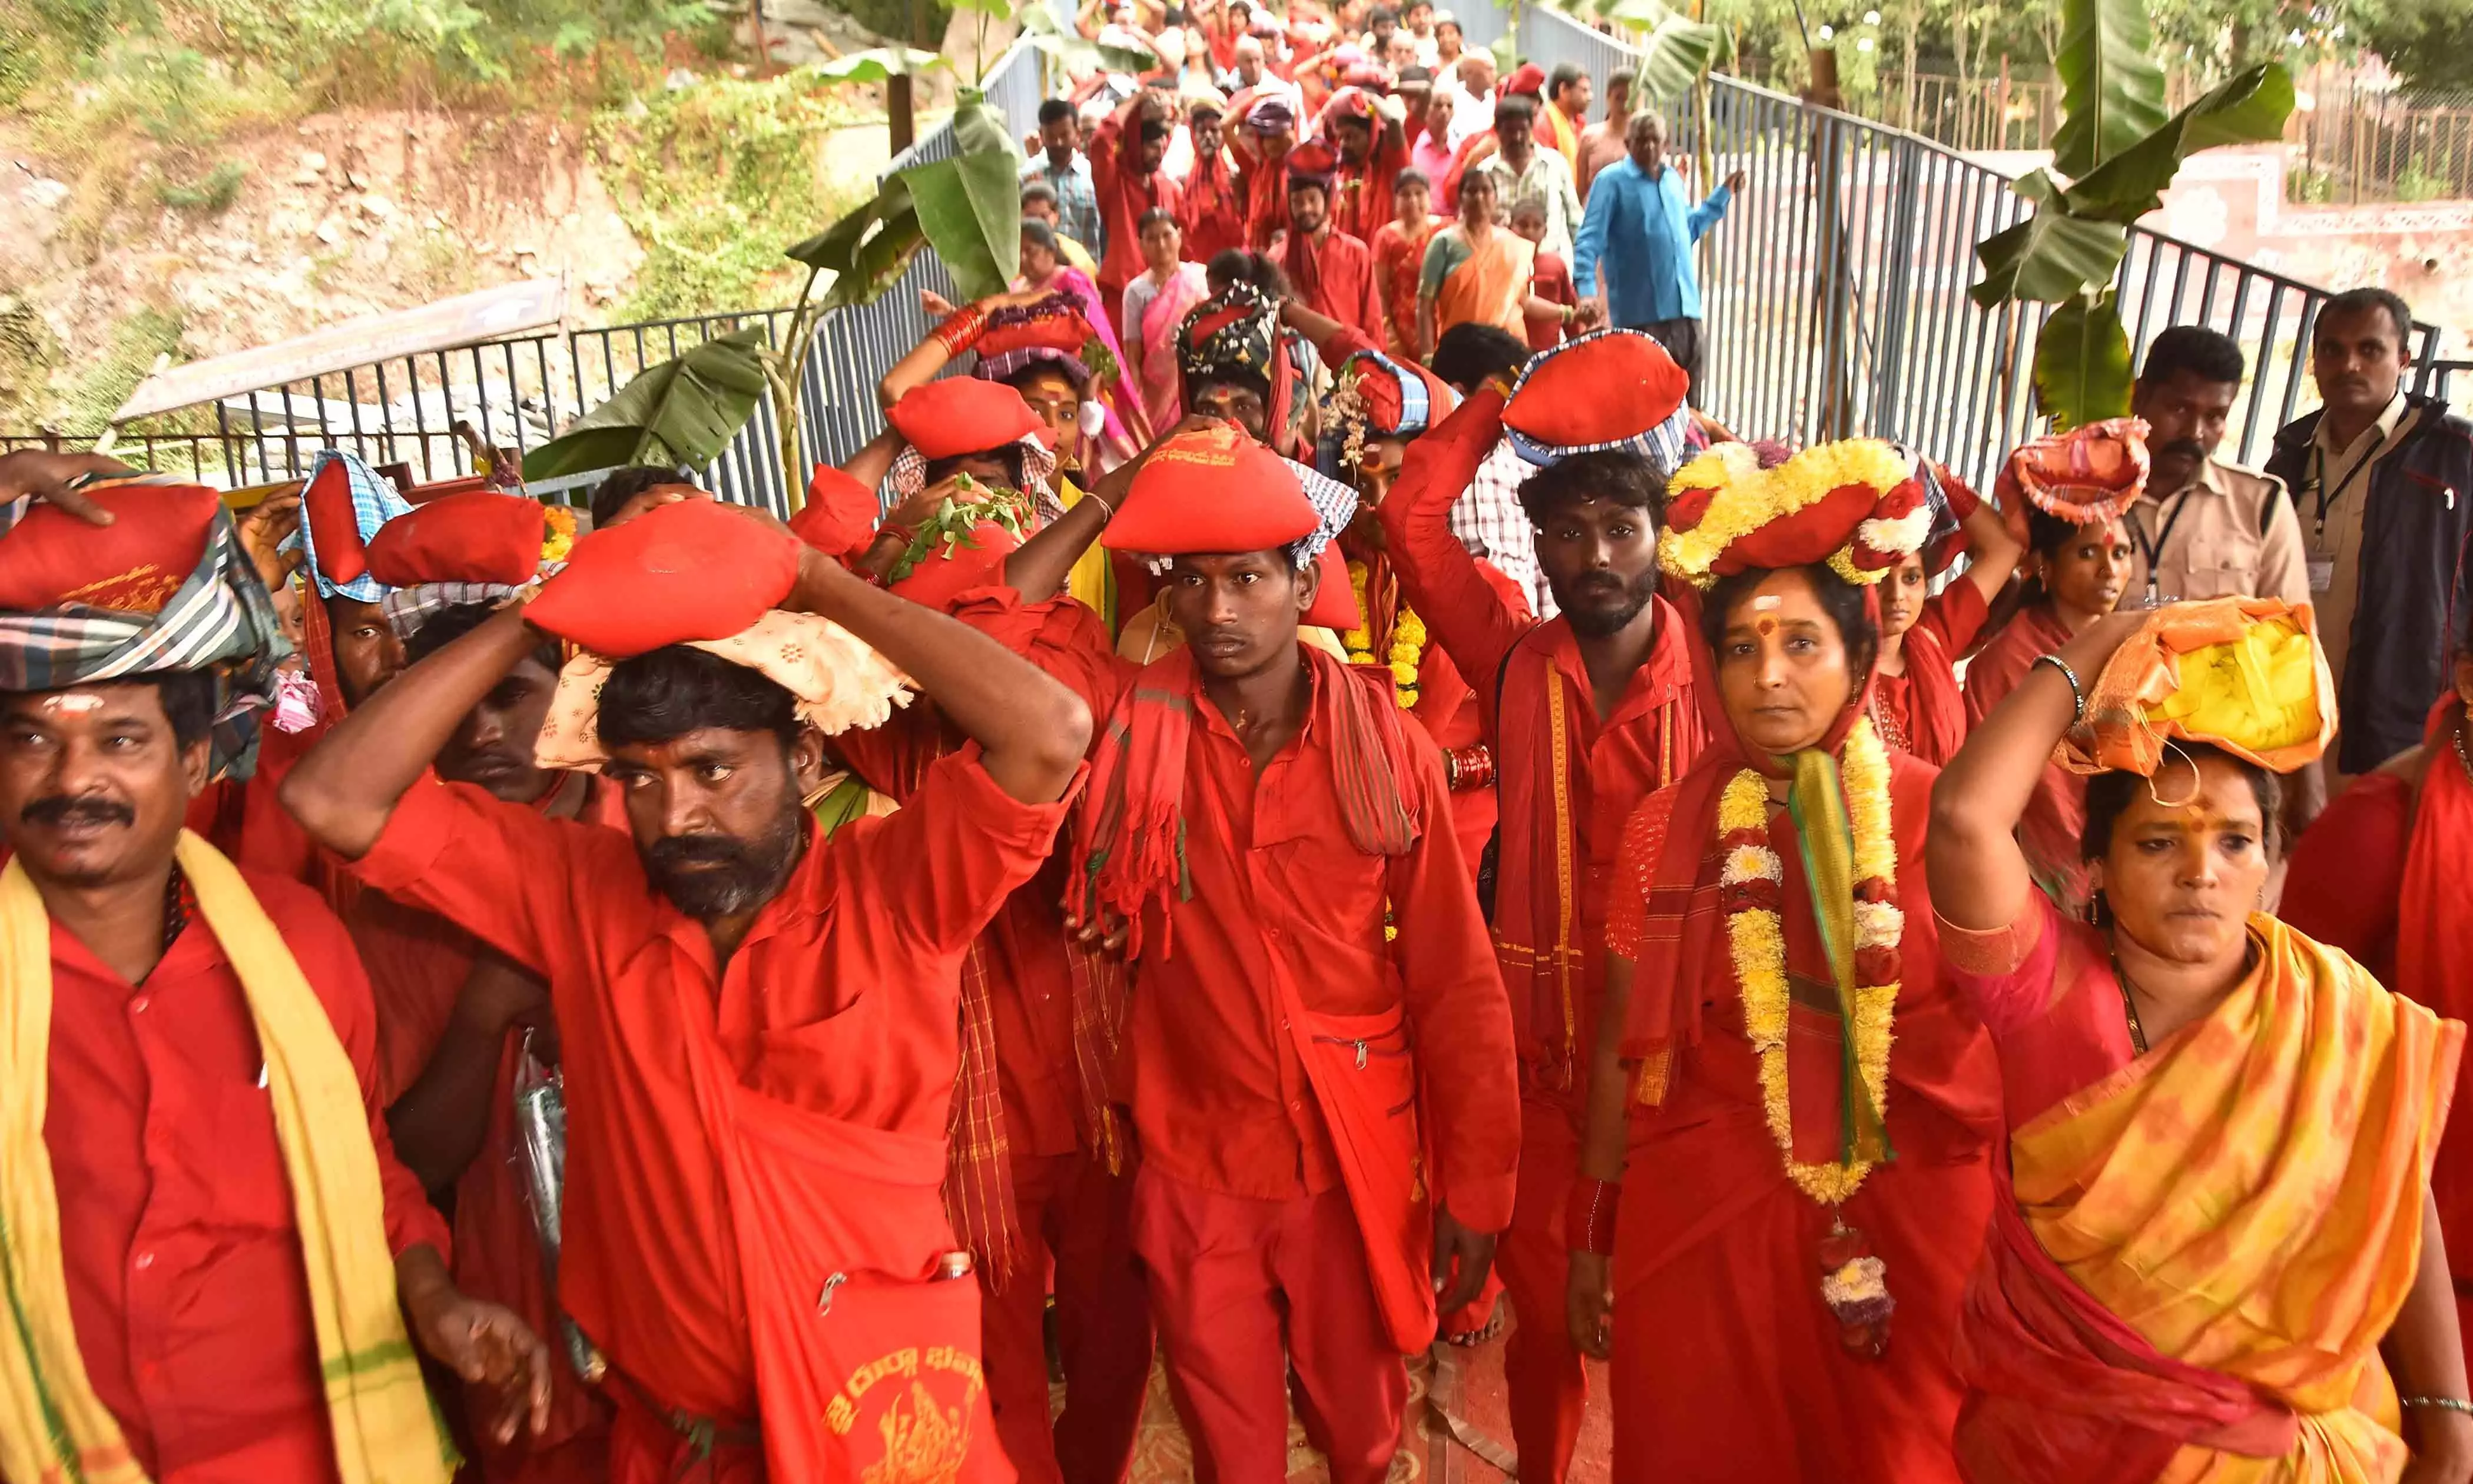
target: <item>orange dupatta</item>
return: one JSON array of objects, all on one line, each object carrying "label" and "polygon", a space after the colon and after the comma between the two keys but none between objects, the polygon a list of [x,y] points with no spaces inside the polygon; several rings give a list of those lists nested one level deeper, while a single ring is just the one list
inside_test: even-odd
[{"label": "orange dupatta", "polygon": [[2353,962],[2261,914],[2250,921],[2260,967],[2212,1014],[2018,1129],[2010,1141],[2016,1200],[1970,1295],[1959,1361],[1975,1387],[1957,1431],[1957,1451],[1974,1484],[2366,1484],[2394,1479],[2404,1461],[2391,1387],[2374,1351],[2397,1316],[2420,1264],[2424,1190],[2452,1096],[2464,1028],[2383,989]]}]

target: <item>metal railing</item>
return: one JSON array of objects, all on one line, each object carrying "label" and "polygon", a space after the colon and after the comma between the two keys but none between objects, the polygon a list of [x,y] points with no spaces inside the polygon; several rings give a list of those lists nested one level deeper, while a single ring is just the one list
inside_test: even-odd
[{"label": "metal railing", "polygon": [[[1807,443],[1859,434],[1898,439],[1948,463],[1968,480],[1989,480],[2008,449],[2035,431],[2030,374],[2043,306],[1976,307],[1966,293],[1978,276],[1975,245],[2031,213],[2005,176],[1929,140],[1721,76],[1711,76],[1703,97],[1660,100],[1680,153],[1702,157],[1713,180],[1741,168],[1749,180],[1741,199],[1698,249],[1707,334],[1702,391],[1708,410],[1741,433]],[[2328,290],[2140,227],[2114,280],[2134,352],[2171,324],[2209,324],[2240,342],[2249,369],[2223,451],[2240,462],[2262,457],[2275,428],[2311,405],[2305,370],[2311,330]],[[1569,60],[1598,76],[1638,59],[1633,47],[1552,12],[1529,6],[1521,16],[1521,55],[1548,68]],[[2416,325],[2414,356],[2426,366],[2436,357],[2437,330]]]}]

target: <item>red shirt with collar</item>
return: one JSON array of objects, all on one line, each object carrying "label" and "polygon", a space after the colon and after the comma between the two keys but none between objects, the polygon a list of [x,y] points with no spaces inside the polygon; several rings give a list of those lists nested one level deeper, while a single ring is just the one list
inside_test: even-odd
[{"label": "red shirt with collar", "polygon": [[[1257,777],[1245,749],[1194,677],[1182,811],[1190,891],[1175,903],[1173,924],[1146,922],[1140,958],[1127,1033],[1131,1105],[1143,1160],[1178,1181],[1226,1194],[1276,1201],[1333,1189],[1341,1183],[1333,1137],[1290,1032],[1282,1021],[1273,973],[1286,977],[1309,1011],[1339,1017],[1405,1014],[1431,1127],[1436,1177],[1454,1218],[1480,1232],[1508,1226],[1518,1145],[1514,1071],[1501,994],[1436,748],[1412,727],[1414,772],[1405,779],[1428,825],[1404,857],[1368,857],[1349,838],[1333,778],[1332,738],[1307,724]],[[1011,646],[1082,696],[1095,717],[1107,718],[1140,669],[1116,657],[1103,631],[1070,597],[1025,605],[1008,590],[983,589],[957,615]]]},{"label": "red shirt with collar", "polygon": [[[1044,859],[1067,803],[1021,804],[996,784],[972,752],[938,759],[908,806],[888,817],[852,822],[820,848],[806,821],[807,846],[783,889],[762,908],[727,966],[718,966],[708,934],[649,883],[631,839],[599,826],[552,820],[469,786],[419,782],[400,801],[378,843],[353,869],[367,884],[448,918],[550,981],[570,1111],[560,1298],[618,1369],[665,1406],[730,1423],[756,1412],[756,1389],[737,1232],[691,1068],[690,1036],[715,1041],[748,1092],[852,1128],[943,1140],[958,1062],[958,975],[961,957],[1004,898]],[[853,1211],[837,1258],[850,1268],[922,1273],[953,1241],[932,1189],[915,1210]],[[683,1003],[700,1023],[680,1025]]]},{"label": "red shirt with collar", "polygon": [[[239,977],[202,917],[195,913],[142,985],[131,986],[56,921],[51,933],[54,986],[44,1136],[58,1193],[71,1317],[90,1382],[150,1477],[180,1484],[311,1484],[337,1478],[315,1328],[294,1204],[262,1072],[265,1059]],[[358,1076],[382,1182],[389,1251],[425,1244],[448,1253],[446,1228],[393,1152],[376,1089],[374,1019],[368,984],[345,930],[313,892],[296,883],[247,871],[243,874],[319,998]]]},{"label": "red shirt with collar", "polygon": [[1537,623],[1492,586],[1449,525],[1450,509],[1500,435],[1501,394],[1487,390],[1475,395],[1433,432],[1410,445],[1397,483],[1378,511],[1402,589],[1474,688],[1496,761],[1501,826],[1494,938],[1521,1044],[1524,1091],[1581,1108],[1602,969],[1608,888],[1625,821],[1644,799],[1681,777],[1706,739],[1693,677],[1690,634],[1681,616],[1660,597],[1654,644],[1608,717],[1601,720],[1593,685],[1567,617]]},{"label": "red shirt with collar", "polygon": [[[1144,271],[1137,224],[1142,213],[1156,206],[1177,213],[1183,197],[1180,187],[1163,167],[1143,176],[1138,169],[1140,143],[1125,137],[1129,113],[1121,108],[1095,128],[1086,151],[1106,230],[1106,251],[1097,277],[1105,307],[1115,312],[1127,283]],[[1118,326],[1120,337],[1139,334],[1139,327]]]}]

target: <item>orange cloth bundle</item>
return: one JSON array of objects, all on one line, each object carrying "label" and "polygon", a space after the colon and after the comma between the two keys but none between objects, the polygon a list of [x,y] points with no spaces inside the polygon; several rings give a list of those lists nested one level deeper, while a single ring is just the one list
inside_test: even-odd
[{"label": "orange cloth bundle", "polygon": [[675,643],[727,639],[747,630],[787,596],[796,581],[803,546],[795,536],[769,527],[716,500],[691,499],[658,507],[639,517],[577,541],[566,567],[545,585],[525,610],[531,623],[597,654],[623,658]]},{"label": "orange cloth bundle", "polygon": [[2114,656],[2089,688],[2084,720],[2066,733],[2054,753],[2055,764],[2082,776],[2120,769],[2150,778],[2173,741],[2209,744],[2276,773],[2288,773],[2321,755],[2335,730],[2337,711],[2332,677],[2317,639],[2313,610],[2278,600],[2228,597],[2159,608]]},{"label": "orange cloth bundle", "polygon": [[530,497],[482,490],[449,494],[417,507],[381,527],[366,547],[367,571],[382,585],[394,587],[450,582],[519,586],[533,579],[542,563],[549,528],[549,510]]},{"label": "orange cloth bundle", "polygon": [[2147,423],[2133,417],[2086,424],[2069,432],[2033,440],[2013,450],[1995,485],[1995,495],[2003,510],[2014,509],[2020,497],[2052,515],[2080,525],[2120,517],[2143,493],[2150,467]]},{"label": "orange cloth bundle", "polygon": [[221,503],[217,491],[202,486],[132,483],[87,491],[94,502],[116,516],[113,524],[98,527],[53,505],[36,502],[0,539],[0,610],[26,612],[72,604],[150,615],[157,613],[197,569]]}]

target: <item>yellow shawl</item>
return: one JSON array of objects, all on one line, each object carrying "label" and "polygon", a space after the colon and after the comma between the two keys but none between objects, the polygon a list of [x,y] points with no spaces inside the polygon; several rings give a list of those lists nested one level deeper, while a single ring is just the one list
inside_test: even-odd
[{"label": "yellow shawl", "polygon": [[[304,1257],[340,1472],[345,1484],[445,1484],[454,1465],[403,1326],[383,1221],[383,1190],[356,1074],[320,1002],[275,927],[233,865],[196,834],[183,831],[176,854],[205,920],[240,977],[256,1028]],[[0,874],[0,1280],[9,1306],[0,1319],[0,1475],[10,1484],[142,1484],[146,1476],[90,1386],[79,1350],[66,1293],[57,1194],[44,1135],[52,986],[50,916],[21,861],[12,858]]]},{"label": "yellow shawl", "polygon": [[2166,1356],[2239,1378],[2299,1414],[2299,1440],[2284,1458],[2249,1458],[2186,1446],[2160,1477],[2164,1484],[2360,1484],[2393,1479],[2403,1464],[2392,1388],[2375,1349],[2395,1319],[2418,1268],[2428,1172],[2445,1124],[2465,1028],[2384,989],[2353,961],[2260,914],[2249,924],[2260,966],[2214,1013],[2016,1131],[2011,1145],[2019,1208],[2039,1243],[2075,1281]]}]

